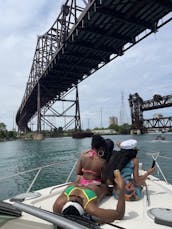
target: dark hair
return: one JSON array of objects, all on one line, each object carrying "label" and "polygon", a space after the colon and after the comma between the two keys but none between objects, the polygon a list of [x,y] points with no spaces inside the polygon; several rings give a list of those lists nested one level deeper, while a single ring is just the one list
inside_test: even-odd
[{"label": "dark hair", "polygon": [[114,178],[113,171],[117,169],[121,171],[127,164],[129,161],[136,157],[137,153],[137,149],[122,149],[119,151],[115,151],[117,152],[113,153],[107,164],[104,172],[105,172],[104,176],[105,176],[104,180],[108,179],[112,182],[114,183]]},{"label": "dark hair", "polygon": [[105,139],[106,145],[107,155],[107,159],[106,159],[108,162],[113,152],[114,146],[114,142],[110,139]]},{"label": "dark hair", "polygon": [[106,143],[104,138],[97,134],[98,135],[93,135],[91,145],[92,148],[97,150],[101,148],[102,148],[104,151],[106,147]]},{"label": "dark hair", "polygon": [[112,152],[114,147],[114,142],[110,139],[105,139],[107,146],[108,150]]},{"label": "dark hair", "polygon": [[63,212],[62,211],[63,215],[71,215],[80,216],[80,214],[78,210],[73,206],[67,206],[69,207],[65,208]]}]

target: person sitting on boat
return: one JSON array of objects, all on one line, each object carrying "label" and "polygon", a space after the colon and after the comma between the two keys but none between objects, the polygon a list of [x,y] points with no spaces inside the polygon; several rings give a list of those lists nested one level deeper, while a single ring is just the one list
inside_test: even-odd
[{"label": "person sitting on boat", "polygon": [[[124,179],[126,184],[125,187],[125,199],[129,201],[139,200],[143,197],[142,186],[145,185],[145,181],[147,177],[155,171],[155,168],[149,168],[147,172],[143,175],[139,176],[139,162],[136,156],[138,151],[137,147],[137,141],[133,139],[121,142],[119,145],[120,149],[121,150],[116,153],[112,155],[108,163],[104,173],[105,179],[108,186],[110,186],[114,185],[113,178],[113,170],[118,169],[121,171],[121,174]],[[116,198],[117,196],[115,190],[114,189],[113,193]]]},{"label": "person sitting on boat", "polygon": [[114,172],[114,182],[115,182],[117,186],[119,191],[118,202],[116,208],[112,209],[105,209],[98,207],[98,205],[103,198],[104,197],[108,194],[108,190],[105,184],[102,184],[98,186],[95,184],[89,184],[87,187],[79,185],[78,183],[71,183],[64,191],[56,200],[53,206],[53,212],[56,213],[61,213],[64,215],[74,215],[81,216],[85,214],[89,214],[91,216],[99,218],[103,223],[107,223],[112,222],[115,220],[122,219],[124,215],[125,211],[125,200],[124,196],[125,190],[125,183],[119,171],[119,170],[115,171]]},{"label": "person sitting on boat", "polygon": [[105,139],[99,135],[95,135],[92,137],[91,148],[91,149],[81,154],[80,159],[78,160],[76,172],[77,174],[77,178],[76,182],[78,182],[81,184],[86,186],[91,183],[96,183],[94,184],[100,185],[102,181],[102,172],[106,164],[107,154],[108,156],[107,149]]}]

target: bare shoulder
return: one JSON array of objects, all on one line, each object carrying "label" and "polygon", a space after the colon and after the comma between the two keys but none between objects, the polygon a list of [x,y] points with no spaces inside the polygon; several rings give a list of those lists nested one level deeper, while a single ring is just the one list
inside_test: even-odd
[{"label": "bare shoulder", "polygon": [[86,150],[80,154],[80,157],[84,157],[88,156],[90,149],[88,149]]}]

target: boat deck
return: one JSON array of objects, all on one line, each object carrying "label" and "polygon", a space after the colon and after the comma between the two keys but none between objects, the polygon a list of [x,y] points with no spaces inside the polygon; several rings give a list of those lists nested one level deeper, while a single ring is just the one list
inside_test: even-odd
[{"label": "boat deck", "polygon": [[[166,226],[155,223],[153,219],[148,216],[148,210],[153,208],[157,208],[170,209],[170,214],[172,214],[172,185],[158,179],[150,175],[146,182],[147,184],[147,192],[145,187],[144,190],[144,197],[142,200],[130,202],[126,202],[126,209],[124,219],[115,221],[111,224],[107,224],[101,225],[101,228],[110,229],[115,228],[115,225],[121,228],[131,229],[136,228],[143,229],[147,228],[152,229],[159,229],[170,228],[170,226]],[[22,228],[29,229],[33,229],[46,228],[48,229],[53,228],[52,224],[46,221],[31,215],[23,212],[22,217],[9,221],[0,228],[5,229],[10,229],[8,228],[18,229]],[[41,196],[37,198],[29,200],[26,200],[22,203],[28,204],[35,207],[40,209],[44,209],[52,212],[52,207],[54,202],[59,194],[65,189],[66,185],[61,186],[57,186],[54,190],[52,187],[40,190],[39,192]],[[105,198],[99,207],[105,208],[109,208],[113,209],[117,204],[117,200],[112,196]]]}]

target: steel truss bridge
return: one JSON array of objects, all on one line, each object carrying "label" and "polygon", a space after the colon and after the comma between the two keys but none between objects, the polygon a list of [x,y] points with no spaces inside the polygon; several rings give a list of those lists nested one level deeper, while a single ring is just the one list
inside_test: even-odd
[{"label": "steel truss bridge", "polygon": [[[124,54],[126,51],[151,34],[157,32],[160,27],[171,21],[172,0],[79,0],[68,0],[62,5],[60,13],[52,26],[46,33],[38,37],[34,56],[23,99],[16,115],[16,120],[19,130],[24,131],[29,130],[28,123],[35,117],[37,117],[37,130],[41,131],[41,121],[47,122],[47,124],[52,125],[48,120],[46,116],[47,111],[53,110],[52,115],[59,117],[71,117],[71,121],[64,126],[67,127],[73,122],[75,123],[75,129],[81,129],[78,91],[78,84],[108,63],[114,59]],[[60,113],[50,108],[58,101],[72,102],[70,106],[64,111]],[[66,99],[66,95],[74,88],[76,91],[76,95],[73,101]],[[75,106],[75,111],[73,115],[66,115],[71,106]]]},{"label": "steel truss bridge", "polygon": [[159,95],[154,95],[152,99],[143,101],[143,99],[139,96],[138,92],[134,94],[129,96],[129,103],[131,111],[132,127],[132,132],[135,133],[144,133],[148,131],[153,129],[164,130],[167,128],[172,128],[172,116],[170,117],[157,116],[153,118],[149,119],[144,119],[143,116],[143,112],[146,111],[163,108],[172,107],[172,95],[163,96]]}]

